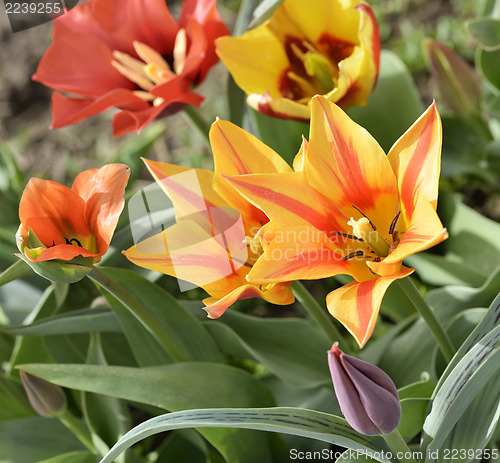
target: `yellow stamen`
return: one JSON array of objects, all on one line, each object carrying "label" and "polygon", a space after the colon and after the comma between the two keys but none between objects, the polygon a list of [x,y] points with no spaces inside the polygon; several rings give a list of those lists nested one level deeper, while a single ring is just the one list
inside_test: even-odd
[{"label": "yellow stamen", "polygon": [[117,61],[112,61],[111,64],[116,69],[125,77],[136,84],[140,87],[145,90],[150,90],[154,85],[147,77],[143,70],[139,73],[130,68],[125,66]]},{"label": "yellow stamen", "polygon": [[166,70],[170,71],[170,68],[168,64],[158,52],[147,45],[138,41],[134,41],[133,44],[135,50],[137,54],[143,61],[149,65],[153,65],[158,71],[162,70]]},{"label": "yellow stamen", "polygon": [[353,228],[353,235],[365,241],[378,256],[385,257],[389,254],[390,248],[389,244],[385,240],[378,232],[374,230],[369,220],[365,217],[360,218],[359,220],[355,220],[351,217],[347,224]]},{"label": "yellow stamen", "polygon": [[187,51],[187,38],[185,29],[181,28],[177,34],[175,41],[173,54],[173,58],[174,64],[173,63],[174,70],[177,74],[181,73],[184,67],[186,59]]},{"label": "yellow stamen", "polygon": [[258,255],[259,256],[263,254],[263,250],[260,239],[257,237],[252,238],[248,236],[246,236],[244,242],[245,243],[250,247],[251,252]]},{"label": "yellow stamen", "polygon": [[142,99],[149,102],[154,100],[154,96],[148,92],[144,91],[136,90],[138,91],[133,91],[133,94]]},{"label": "yellow stamen", "polygon": [[[287,77],[297,83],[300,87],[304,95],[308,95],[311,96],[320,93],[322,93],[320,88],[315,87],[311,82],[301,77],[295,73],[291,71],[287,72]],[[309,97],[306,99],[308,100],[311,98]]]}]

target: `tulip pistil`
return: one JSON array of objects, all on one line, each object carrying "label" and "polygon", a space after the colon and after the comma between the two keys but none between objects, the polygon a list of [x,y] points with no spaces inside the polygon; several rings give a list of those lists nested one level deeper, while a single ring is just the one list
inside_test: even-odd
[{"label": "tulip pistil", "polygon": [[376,230],[368,218],[362,216],[359,220],[355,220],[351,217],[347,224],[353,228],[353,235],[364,240],[379,257],[386,257],[390,251],[390,246],[386,241]]}]

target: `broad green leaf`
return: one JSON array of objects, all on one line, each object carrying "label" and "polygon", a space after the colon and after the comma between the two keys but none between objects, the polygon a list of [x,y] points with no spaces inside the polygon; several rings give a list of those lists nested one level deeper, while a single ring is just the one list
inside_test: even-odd
[{"label": "broad green leaf", "polygon": [[239,36],[245,32],[252,18],[253,13],[259,4],[260,0],[243,0],[239,9],[232,36]]},{"label": "broad green leaf", "polygon": [[[263,385],[246,372],[226,365],[203,362],[182,362],[154,368],[135,368],[89,365],[43,365],[37,364],[23,365],[22,369],[60,386],[107,395],[130,401],[146,404],[173,411],[197,408],[220,407],[259,407],[272,405],[273,401],[271,394]],[[238,461],[244,463],[258,461],[271,463],[266,436],[258,433],[238,430],[204,429],[200,431],[224,456],[229,462]]]},{"label": "broad green leaf", "polygon": [[470,35],[484,48],[489,51],[493,51],[500,48],[500,20],[491,18],[483,18],[474,19],[467,22],[466,26]]},{"label": "broad green leaf", "polygon": [[264,318],[256,317],[235,312],[228,311],[217,322],[207,321],[205,326],[213,333],[215,339],[217,339],[217,324],[223,324],[231,328],[232,334],[241,345],[257,360],[263,364],[284,381],[300,387],[311,387],[331,381],[326,359],[326,353],[331,343],[323,334],[304,319]]},{"label": "broad green leaf", "polygon": [[57,419],[52,419],[36,417],[32,418],[12,421],[0,422],[0,434],[2,441],[0,452],[1,463],[38,463],[41,461],[67,453],[84,449],[82,445]]},{"label": "broad green leaf", "polygon": [[0,303],[5,314],[12,324],[20,324],[24,319],[33,309],[42,297],[42,291],[22,280],[15,280],[4,286],[0,287]]},{"label": "broad green leaf", "polygon": [[31,324],[15,326],[4,329],[0,328],[0,332],[4,332],[13,335],[29,336],[30,335],[44,336],[51,335],[70,334],[100,332],[122,332],[114,314],[107,308],[97,308],[91,309],[85,309],[66,313],[38,321]]},{"label": "broad green leaf", "polygon": [[344,419],[336,416],[310,410],[276,407],[278,408],[248,409],[218,409],[190,410],[159,416],[142,423],[127,433],[99,463],[110,463],[127,448],[139,441],[151,435],[174,429],[181,429],[189,427],[225,427],[249,429],[284,433],[316,439],[356,450],[362,450],[377,457],[377,461],[384,462],[392,461],[384,457],[388,449],[383,439],[377,436],[373,437],[361,435],[352,429]]},{"label": "broad green leaf", "polygon": [[381,54],[380,65],[380,71],[377,84],[366,106],[353,108],[348,111],[349,115],[359,124],[367,129],[377,140],[383,149],[387,152],[396,140],[411,126],[424,110],[418,90],[408,70],[402,61],[393,53],[384,49]]},{"label": "broad green leaf", "polygon": [[[198,320],[193,316],[166,291],[148,280],[132,271],[121,269],[101,269],[102,272],[123,288],[142,305],[174,342],[179,349],[191,360],[208,361],[221,361],[221,356],[212,338]],[[139,364],[147,366],[168,363],[159,345],[124,305],[104,289],[104,294],[107,298],[137,358]]]},{"label": "broad green leaf", "polygon": [[[500,367],[500,324],[477,342],[461,359],[456,365],[450,365],[446,379],[437,387],[437,393],[433,399],[431,411],[425,420],[424,427],[425,436],[423,444],[428,453],[441,449],[449,433],[479,392],[494,375],[498,378]],[[433,463],[438,458],[427,457],[427,463]],[[496,386],[500,389],[500,381],[496,381]],[[475,336],[473,332],[470,336]]]}]

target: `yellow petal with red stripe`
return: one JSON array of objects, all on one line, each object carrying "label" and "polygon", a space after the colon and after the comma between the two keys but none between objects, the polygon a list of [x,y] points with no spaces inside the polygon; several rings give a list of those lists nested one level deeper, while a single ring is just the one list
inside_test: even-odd
[{"label": "yellow petal with red stripe", "polygon": [[442,133],[441,120],[434,101],[429,107],[411,127],[397,141],[389,152],[388,157],[398,181],[402,211],[407,224],[411,222],[415,206],[421,197],[426,198],[436,210],[437,203],[441,155]]},{"label": "yellow petal with red stripe", "polygon": [[387,289],[392,282],[410,275],[415,270],[403,267],[399,273],[380,277],[376,277],[370,280],[361,282],[354,281],[329,293],[326,301],[328,309],[331,315],[344,325],[347,330],[352,334],[361,348],[365,345],[373,332],[382,300]]},{"label": "yellow petal with red stripe", "polygon": [[312,109],[311,132],[304,169],[309,184],[333,202],[349,217],[354,211],[353,205],[363,212],[379,228],[385,232],[398,210],[398,196],[397,181],[385,154],[374,138],[363,128],[350,119],[339,107],[319,95],[312,99]]}]

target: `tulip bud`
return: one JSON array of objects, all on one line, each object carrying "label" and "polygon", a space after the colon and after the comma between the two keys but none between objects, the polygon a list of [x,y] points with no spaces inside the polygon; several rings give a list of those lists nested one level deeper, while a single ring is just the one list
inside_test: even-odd
[{"label": "tulip bud", "polygon": [[338,349],[338,343],[334,343],[328,354],[328,360],[335,392],[343,414],[350,425],[357,431],[365,435],[372,435],[389,434],[398,426],[401,415],[401,408],[396,387],[388,375],[377,367],[369,363],[345,354]]},{"label": "tulip bud", "polygon": [[427,56],[430,69],[437,82],[441,96],[444,101],[451,110],[458,115],[467,116],[474,116],[478,114],[482,91],[480,79],[473,68],[460,56],[442,43],[427,38],[423,43],[424,50]]},{"label": "tulip bud", "polygon": [[40,415],[44,417],[53,417],[61,414],[66,408],[66,398],[62,388],[43,379],[30,374],[20,369],[20,374],[21,380],[26,392],[29,401],[35,411]]}]

